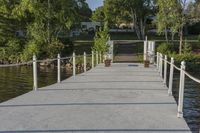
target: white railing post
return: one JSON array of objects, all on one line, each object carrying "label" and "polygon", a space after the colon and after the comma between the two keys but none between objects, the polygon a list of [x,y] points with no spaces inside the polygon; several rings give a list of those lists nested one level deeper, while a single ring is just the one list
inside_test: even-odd
[{"label": "white railing post", "polygon": [[183,106],[184,92],[185,78],[185,71],[184,73],[185,69],[185,62],[183,61],[181,63],[180,80],[179,87],[179,92],[178,107],[178,112],[177,116],[178,118],[182,118],[183,116]]},{"label": "white railing post", "polygon": [[165,86],[167,83],[167,55],[165,55],[164,62],[164,82],[163,82]]},{"label": "white railing post", "polygon": [[148,40],[144,41],[144,61],[148,60],[147,59],[148,46],[148,41],[146,41]]},{"label": "white railing post", "polygon": [[163,56],[164,55],[160,54],[160,64],[159,62],[160,66],[159,64],[160,68],[160,72],[159,70],[160,74],[160,75],[163,79],[163,74],[162,76],[163,70]]},{"label": "white railing post", "polygon": [[96,51],[96,65],[98,65],[98,51]]},{"label": "white railing post", "polygon": [[94,52],[92,50],[92,68],[94,68]]},{"label": "white railing post", "polygon": [[60,54],[58,54],[57,59],[57,83],[60,83],[61,81],[61,67],[60,58]]},{"label": "white railing post", "polygon": [[87,71],[86,64],[87,63],[86,58],[86,52],[84,52],[84,72],[86,72]]},{"label": "white railing post", "polygon": [[157,52],[157,68],[159,71],[159,52]]},{"label": "white railing post", "polygon": [[173,78],[174,68],[174,58],[171,58],[170,71],[169,84],[168,95],[171,96],[172,94]]},{"label": "white railing post", "polygon": [[102,53],[100,51],[99,55],[100,59],[100,63],[102,63]]},{"label": "white railing post", "polygon": [[75,57],[75,53],[73,51],[73,76],[77,75],[76,74],[76,64]]},{"label": "white railing post", "polygon": [[38,88],[37,74],[37,59],[35,54],[33,57],[33,88],[36,92]]}]

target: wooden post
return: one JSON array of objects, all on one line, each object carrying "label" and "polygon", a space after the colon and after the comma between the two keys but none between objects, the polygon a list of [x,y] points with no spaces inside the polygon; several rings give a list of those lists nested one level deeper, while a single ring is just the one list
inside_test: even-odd
[{"label": "wooden post", "polygon": [[174,58],[171,58],[170,71],[169,84],[168,95],[171,96],[172,94],[173,80],[174,66],[173,67],[174,63]]},{"label": "wooden post", "polygon": [[164,62],[164,82],[163,82],[165,86],[167,83],[167,55],[165,55]]},{"label": "wooden post", "polygon": [[61,81],[61,67],[60,58],[60,54],[58,54],[57,59],[57,83],[60,83]]},{"label": "wooden post", "polygon": [[185,78],[185,72],[184,74],[185,68],[185,62],[183,61],[182,60],[181,64],[180,79],[179,88],[179,92],[178,107],[178,112],[177,117],[179,118],[183,118],[183,106],[184,92]]},{"label": "wooden post", "polygon": [[92,68],[94,68],[94,52],[92,50]]},{"label": "wooden post", "polygon": [[77,75],[76,74],[76,64],[75,57],[75,53],[73,51],[73,76]]},{"label": "wooden post", "polygon": [[84,52],[84,72],[88,71],[87,70],[86,65],[87,64],[86,57],[86,52]]},{"label": "wooden post", "polygon": [[33,88],[36,92],[38,88],[37,74],[37,59],[35,54],[33,57]]},{"label": "wooden post", "polygon": [[163,74],[163,56],[164,55],[160,54],[160,64],[159,62],[160,66],[159,64],[160,68],[160,75],[163,79],[162,72]]}]

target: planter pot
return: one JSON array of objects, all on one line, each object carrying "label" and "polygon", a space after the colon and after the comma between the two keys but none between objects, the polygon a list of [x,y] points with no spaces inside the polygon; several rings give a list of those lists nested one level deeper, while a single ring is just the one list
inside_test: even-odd
[{"label": "planter pot", "polygon": [[111,65],[111,59],[107,59],[103,62],[105,63],[105,67],[110,67]]},{"label": "planter pot", "polygon": [[145,60],[144,63],[144,67],[147,68],[149,67],[150,61],[149,60]]}]

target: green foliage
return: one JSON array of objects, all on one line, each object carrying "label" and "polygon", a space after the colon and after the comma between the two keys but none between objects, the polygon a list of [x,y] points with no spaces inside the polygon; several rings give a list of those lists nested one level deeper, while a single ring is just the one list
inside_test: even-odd
[{"label": "green foliage", "polygon": [[92,20],[95,21],[99,22],[103,22],[105,18],[104,9],[103,5],[102,7],[98,7],[92,14]]},{"label": "green foliage", "polygon": [[191,54],[192,52],[192,47],[186,40],[183,46],[182,53],[182,54],[187,55],[187,54]]},{"label": "green foliage", "polygon": [[107,43],[109,39],[108,29],[105,25],[104,28],[100,28],[98,32],[97,30],[95,37],[94,38],[94,44],[93,49],[96,51],[100,51],[104,53],[107,52],[108,48]]},{"label": "green foliage", "polygon": [[198,41],[200,42],[200,34],[198,37]]},{"label": "green foliage", "polygon": [[105,0],[104,3],[104,7],[105,21],[107,21],[109,26],[109,27],[118,26],[122,23],[133,23],[134,25],[133,29],[134,28],[137,34],[138,39],[144,39],[145,35],[147,20],[148,17],[154,15],[153,13],[154,11],[154,4],[155,0]]},{"label": "green foliage", "polygon": [[64,44],[62,44],[59,40],[55,39],[53,39],[53,42],[52,40],[51,45],[50,43],[47,49],[48,53],[48,57],[52,58],[56,56],[58,53],[64,49]]},{"label": "green foliage", "polygon": [[157,52],[167,55],[171,54],[173,52],[172,49],[173,48],[171,44],[167,43],[162,43],[162,44],[158,46],[157,51]]},{"label": "green foliage", "polygon": [[[59,33],[64,31],[69,32],[71,27],[78,24],[83,20],[88,20],[92,13],[87,4],[85,0],[39,0],[0,0],[0,20],[1,18],[0,25],[0,56],[1,54],[0,60],[9,60],[15,62],[22,61],[26,61],[31,59],[33,54],[35,54],[40,58],[47,58],[52,57],[58,54],[63,52],[64,45],[60,42],[59,37]],[[25,34],[18,36],[16,35],[17,30]]]},{"label": "green foliage", "polygon": [[199,72],[200,62],[200,55],[194,54],[180,54],[182,55],[178,54],[172,54],[171,57],[174,57],[175,61],[175,64],[178,66],[180,66],[181,62],[184,61],[186,62],[186,70],[192,72]]}]

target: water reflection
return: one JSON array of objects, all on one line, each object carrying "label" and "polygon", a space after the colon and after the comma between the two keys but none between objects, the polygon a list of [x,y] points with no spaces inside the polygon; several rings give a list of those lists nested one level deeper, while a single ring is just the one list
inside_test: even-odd
[{"label": "water reflection", "polygon": [[[20,66],[16,67],[12,67],[0,68],[0,102],[2,102],[18,96],[28,92],[32,90],[33,86],[33,79],[32,70],[32,66]],[[55,67],[38,67],[38,86],[41,87],[42,87],[53,84],[57,82],[57,68]],[[62,68],[61,71],[61,78],[62,80],[67,78],[67,77],[71,76],[71,72],[67,71],[66,68]]]}]

